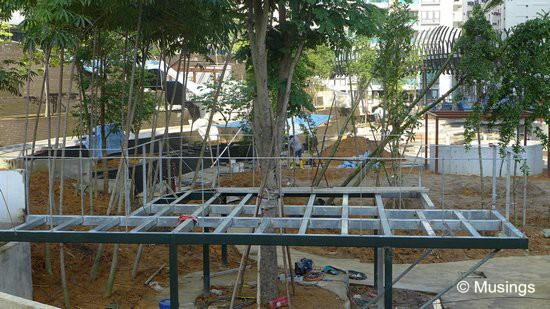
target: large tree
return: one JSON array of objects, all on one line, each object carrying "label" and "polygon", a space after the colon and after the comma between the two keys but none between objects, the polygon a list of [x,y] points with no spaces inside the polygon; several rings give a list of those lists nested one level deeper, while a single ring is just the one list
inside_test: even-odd
[{"label": "large tree", "polygon": [[[349,44],[349,33],[371,34],[376,30],[380,16],[377,8],[362,1],[333,0],[320,2],[311,0],[305,1],[272,1],[268,0],[260,1],[247,0],[244,4],[246,11],[246,25],[254,76],[255,95],[253,102],[253,128],[257,151],[260,158],[261,179],[261,212],[264,217],[273,217],[278,215],[277,210],[281,203],[279,163],[278,159],[267,159],[280,156],[282,146],[282,142],[294,72],[303,50],[326,42],[334,46],[343,47]],[[265,303],[279,295],[276,284],[277,270],[276,252],[274,247],[262,246],[260,250],[260,302]],[[270,70],[276,70],[275,81],[278,86],[275,98],[270,100]]]}]

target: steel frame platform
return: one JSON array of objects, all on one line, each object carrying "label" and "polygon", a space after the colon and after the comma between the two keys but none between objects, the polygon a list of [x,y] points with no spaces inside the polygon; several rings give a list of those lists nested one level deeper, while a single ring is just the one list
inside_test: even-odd
[{"label": "steel frame platform", "polygon": [[[67,243],[101,243],[168,244],[170,264],[170,291],[172,308],[178,308],[178,293],[177,244],[202,244],[207,257],[210,245],[256,245],[364,247],[377,248],[375,257],[376,273],[383,274],[382,265],[386,265],[384,302],[391,305],[391,248],[454,248],[501,249],[528,249],[528,238],[509,222],[496,209],[484,210],[437,209],[427,195],[428,190],[420,187],[300,188],[283,188],[281,195],[285,197],[301,197],[308,201],[303,205],[284,205],[285,217],[275,218],[255,217],[255,201],[258,195],[259,188],[224,188],[181,192],[156,198],[126,216],[28,215],[24,223],[14,227],[0,230],[0,241]],[[421,209],[384,209],[384,199],[420,199]],[[333,206],[318,205],[318,198],[337,198],[340,204]],[[207,258],[204,266],[205,280],[209,279]],[[226,203],[229,197],[239,199],[236,204]],[[205,281],[205,288],[210,284]]]}]

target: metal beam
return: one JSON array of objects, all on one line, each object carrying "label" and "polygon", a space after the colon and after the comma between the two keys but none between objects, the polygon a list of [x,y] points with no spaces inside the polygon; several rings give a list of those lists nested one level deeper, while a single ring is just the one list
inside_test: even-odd
[{"label": "metal beam", "polygon": [[214,231],[214,233],[225,233],[230,226],[232,221],[234,217],[238,216],[242,213],[244,206],[250,199],[253,195],[254,194],[248,193],[240,202],[222,222]]},{"label": "metal beam", "polygon": [[427,193],[423,192],[421,192],[420,195],[420,199],[422,204],[425,209],[435,209],[435,206],[429,197]]},{"label": "metal beam", "polygon": [[308,202],[306,206],[305,212],[303,216],[301,225],[298,234],[302,235],[306,234],[306,233],[309,223],[313,210],[313,206],[316,198],[316,194],[312,194],[309,198]]},{"label": "metal beam", "polygon": [[61,231],[80,224],[84,221],[83,220],[80,216],[80,218],[76,217],[78,218],[72,218],[68,220],[64,223],[60,224],[54,228],[51,230],[55,232],[57,231]]},{"label": "metal beam", "polygon": [[375,194],[375,202],[378,210],[378,214],[383,233],[383,235],[387,236],[391,236],[392,234],[389,222],[388,221],[383,204],[381,195],[377,194],[376,196]]},{"label": "metal beam", "polygon": [[34,218],[20,225],[15,227],[14,230],[31,230],[36,227],[44,224],[47,222],[45,217],[37,217],[39,218]]},{"label": "metal beam", "polygon": [[188,232],[184,233],[156,232],[140,232],[136,233],[118,232],[104,232],[66,231],[52,232],[48,230],[18,231],[0,231],[0,241],[39,242],[62,243],[112,243],[135,244],[168,244],[173,241],[179,244],[205,244],[218,245],[222,244],[235,245],[265,245],[288,246],[324,246],[347,247],[383,247],[406,248],[446,248],[479,249],[528,249],[528,239],[513,237],[487,237],[479,238],[455,236],[451,237],[405,236],[358,235],[322,234],[309,234],[305,235],[289,234],[275,234],[267,233],[261,234],[227,233],[221,234]]},{"label": "metal beam", "polygon": [[459,211],[455,210],[454,212],[456,216],[461,222],[462,226],[469,232],[472,237],[481,237],[481,236],[477,231],[469,222]]},{"label": "metal beam", "polygon": [[167,206],[158,212],[153,216],[142,223],[130,231],[132,233],[147,231],[148,230],[158,223],[158,218],[170,212],[171,208]]},{"label": "metal beam", "polygon": [[481,260],[478,262],[473,266],[466,272],[462,273],[463,274],[450,285],[428,301],[419,308],[423,309],[426,309],[430,307],[434,301],[438,299],[447,292],[451,289],[453,288],[461,281],[481,266],[500,251],[501,250],[498,249],[494,250]]},{"label": "metal beam", "polygon": [[421,210],[417,210],[416,212],[418,217],[421,221],[422,226],[425,232],[430,236],[436,236],[436,235],[423,212]]},{"label": "metal beam", "polygon": [[349,196],[348,194],[344,194],[342,200],[342,210],[341,219],[342,217],[341,226],[341,234],[346,236],[349,232]]},{"label": "metal beam", "polygon": [[271,223],[271,219],[267,217],[265,217],[261,219],[261,222],[259,226],[255,231],[254,233],[257,234],[263,234],[269,227]]},{"label": "metal beam", "polygon": [[109,218],[102,223],[98,225],[94,228],[89,231],[90,232],[95,232],[106,231],[117,225],[121,222],[120,218],[113,218],[111,219]]},{"label": "metal beam", "polygon": [[[201,214],[206,214],[206,216],[209,212],[208,206],[220,197],[221,193],[218,192],[203,204],[201,208],[197,209],[192,215],[193,216],[198,216]],[[186,232],[192,229],[194,224],[194,220],[192,219],[187,219],[180,223],[174,230],[173,228],[172,233],[185,232]]]}]

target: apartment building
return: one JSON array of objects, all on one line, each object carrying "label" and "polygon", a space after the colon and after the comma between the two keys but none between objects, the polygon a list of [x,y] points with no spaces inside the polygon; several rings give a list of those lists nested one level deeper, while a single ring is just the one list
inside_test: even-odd
[{"label": "apartment building", "polygon": [[[536,18],[545,12],[550,12],[550,0],[504,0],[502,4],[494,8],[486,16],[496,30],[502,31],[511,29],[515,26],[528,20]],[[478,1],[467,1],[473,4]]]}]

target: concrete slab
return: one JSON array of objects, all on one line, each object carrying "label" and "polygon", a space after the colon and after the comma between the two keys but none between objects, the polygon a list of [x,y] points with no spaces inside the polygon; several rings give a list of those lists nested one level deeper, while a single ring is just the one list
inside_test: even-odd
[{"label": "concrete slab", "polygon": [[0,308],[21,309],[60,309],[56,307],[37,302],[5,293],[0,292]]},{"label": "concrete slab", "polygon": [[[0,244],[0,292],[7,293],[16,296],[28,299],[32,299],[32,284],[31,261],[31,251],[29,243],[10,242],[5,244]],[[1,306],[0,306],[0,308],[6,308]]]},{"label": "concrete slab", "polygon": [[[550,256],[521,256],[519,257],[497,257],[490,260],[478,269],[485,274],[487,278],[467,277],[465,280],[470,288],[467,292],[461,293],[454,287],[442,297],[444,308],[547,308],[550,300]],[[396,288],[408,289],[433,293],[438,293],[457,279],[464,272],[475,264],[477,260],[431,264],[419,264],[396,284]],[[361,271],[367,274],[367,279],[363,281],[354,281],[354,283],[372,285],[374,276],[372,263],[362,263],[357,259],[342,259],[320,256],[296,250],[291,250],[291,256],[293,261],[306,257],[313,260],[315,269],[319,269],[326,265],[331,265],[340,269]],[[202,272],[197,272],[180,277],[180,308],[195,308],[193,302],[196,297],[202,293]],[[347,300],[347,285],[345,275],[340,277],[327,275],[328,281],[323,281],[315,284],[336,293],[342,300]],[[236,277],[236,273],[213,277],[211,281],[213,285],[232,285]],[[408,267],[408,264],[393,264],[393,276],[395,277]],[[256,271],[246,271],[245,282],[256,284]],[[169,297],[169,290],[167,286],[157,295],[158,300]],[[283,260],[280,256],[279,264],[282,269]],[[238,250],[243,250],[245,246],[238,246]],[[348,300],[346,307],[350,306]],[[255,255],[250,256],[254,259]]]}]

